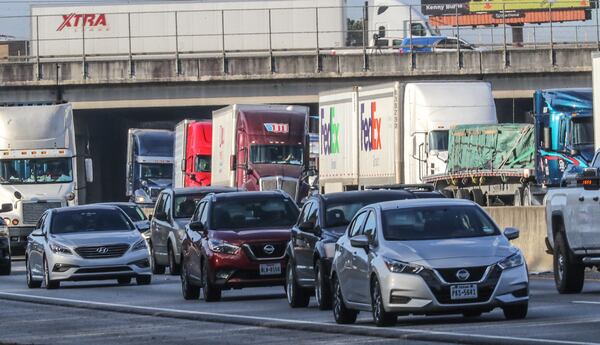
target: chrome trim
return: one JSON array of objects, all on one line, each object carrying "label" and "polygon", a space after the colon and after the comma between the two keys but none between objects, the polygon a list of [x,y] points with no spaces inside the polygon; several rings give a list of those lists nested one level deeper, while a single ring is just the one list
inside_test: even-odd
[{"label": "chrome trim", "polygon": [[464,281],[453,283],[446,282],[444,278],[438,273],[437,269],[435,269],[431,268],[431,269],[442,284],[449,286],[453,285],[472,284],[477,284],[482,283],[486,281],[491,270],[496,264],[492,264],[494,265],[489,265],[486,269],[481,279],[477,281]]},{"label": "chrome trim", "polygon": [[275,261],[284,259],[286,255],[285,250],[283,255],[279,257],[265,258],[257,258],[253,252],[251,248],[248,244],[243,244],[242,247],[245,248],[251,259],[257,261]]}]

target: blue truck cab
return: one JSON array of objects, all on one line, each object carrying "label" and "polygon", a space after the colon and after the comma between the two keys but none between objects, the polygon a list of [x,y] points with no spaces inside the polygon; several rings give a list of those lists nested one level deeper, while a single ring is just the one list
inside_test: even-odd
[{"label": "blue truck cab", "polygon": [[163,189],[172,187],[173,164],[174,132],[168,130],[146,129],[130,129],[128,134],[126,191],[130,201],[150,207],[154,205],[159,194]]},{"label": "blue truck cab", "polygon": [[564,184],[563,176],[574,174],[589,166],[593,158],[594,150],[594,139],[592,113],[592,88],[579,88],[577,89],[557,89],[537,90],[534,95],[534,114],[536,149],[536,157],[535,172],[538,185],[549,187],[556,187]]}]

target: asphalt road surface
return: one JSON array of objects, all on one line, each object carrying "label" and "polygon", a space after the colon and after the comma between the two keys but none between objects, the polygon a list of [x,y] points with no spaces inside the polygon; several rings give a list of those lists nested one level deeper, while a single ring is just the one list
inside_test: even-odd
[{"label": "asphalt road surface", "polygon": [[401,317],[395,327],[382,329],[374,326],[369,313],[361,313],[355,326],[335,325],[331,311],[319,311],[313,303],[307,309],[292,309],[288,307],[282,287],[225,291],[221,302],[185,301],[181,295],[179,278],[167,275],[156,275],[151,286],[118,286],[115,281],[99,282],[63,283],[58,290],[30,289],[26,288],[23,262],[16,262],[11,276],[0,277],[0,344],[160,344],[164,343],[235,344],[427,344],[437,343],[494,344],[600,344],[600,281],[588,280],[583,293],[574,295],[558,295],[551,279],[532,278],[530,307],[527,319],[518,321],[506,321],[500,310],[470,320],[457,315],[426,317]]}]

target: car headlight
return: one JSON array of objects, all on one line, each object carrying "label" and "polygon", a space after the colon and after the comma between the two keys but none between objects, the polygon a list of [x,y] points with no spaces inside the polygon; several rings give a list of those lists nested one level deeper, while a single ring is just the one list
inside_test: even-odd
[{"label": "car headlight", "polygon": [[223,241],[221,240],[209,240],[208,242],[208,246],[211,251],[219,253],[232,254],[237,254],[240,248],[240,247]]},{"label": "car headlight", "polygon": [[516,253],[501,261],[497,263],[499,267],[504,270],[520,266],[524,264],[524,259],[521,253],[519,252]]},{"label": "car headlight", "polygon": [[8,228],[5,226],[0,226],[0,237],[5,237],[9,236]]},{"label": "car headlight", "polygon": [[72,255],[72,253],[70,249],[65,246],[55,242],[49,242],[48,245],[52,252],[58,254]]},{"label": "car headlight", "polygon": [[417,274],[421,272],[424,268],[423,266],[408,263],[384,257],[383,259],[386,265],[391,272],[396,273]]},{"label": "car headlight", "polygon": [[139,240],[133,245],[131,250],[134,251],[143,250],[147,250],[147,247],[146,242],[143,238]]}]

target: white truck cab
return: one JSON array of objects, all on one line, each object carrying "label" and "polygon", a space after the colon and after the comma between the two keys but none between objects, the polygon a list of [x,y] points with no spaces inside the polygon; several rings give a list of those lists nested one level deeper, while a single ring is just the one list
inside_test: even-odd
[{"label": "white truck cab", "polygon": [[389,38],[393,38],[397,41],[407,37],[417,37],[434,36],[439,35],[439,31],[431,27],[426,17],[420,11],[420,5],[410,5],[404,1],[396,0],[369,0],[369,30],[370,46],[375,46],[378,39]]}]

